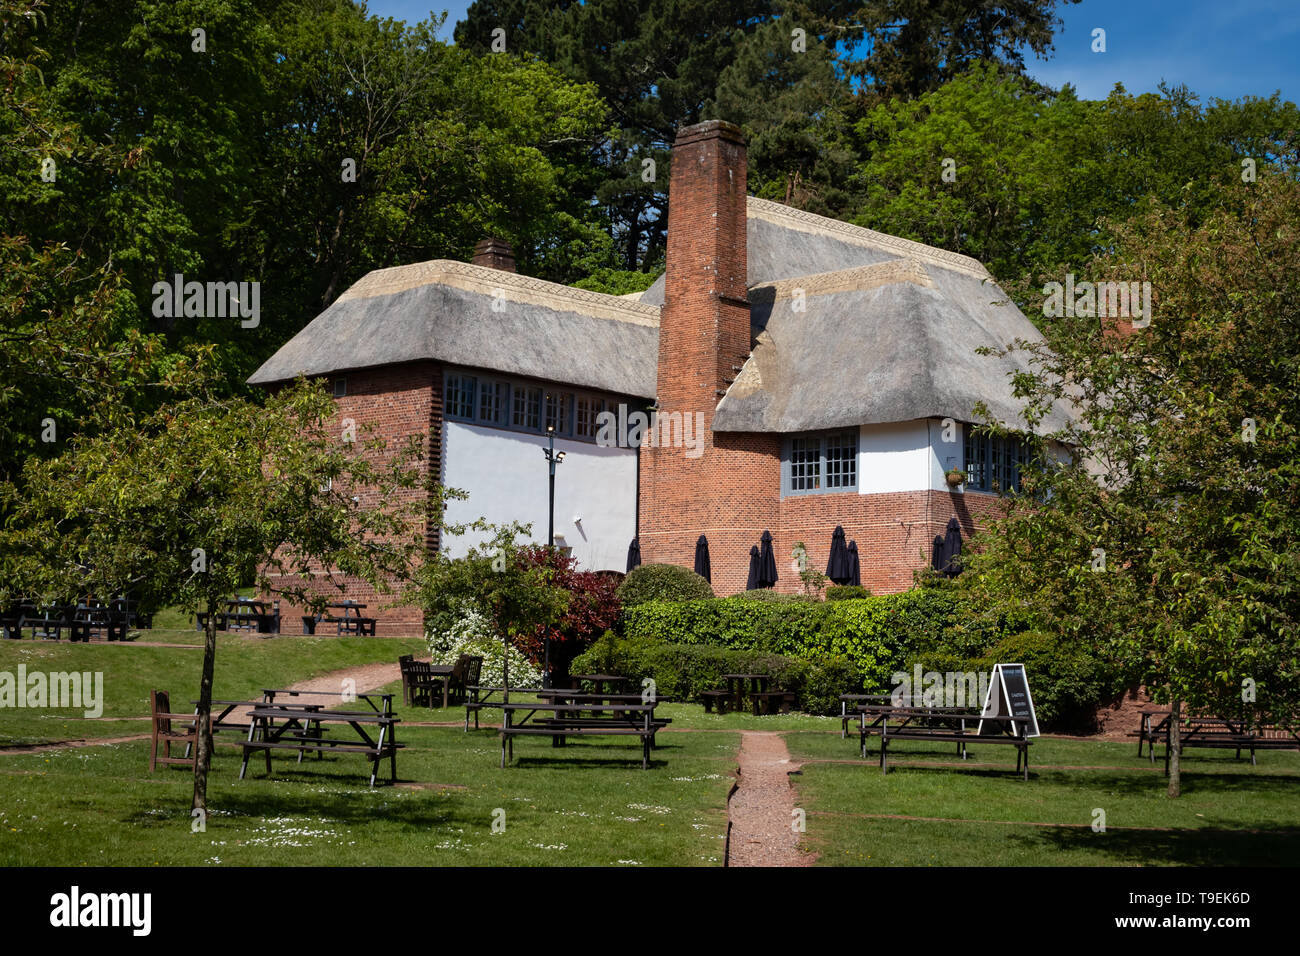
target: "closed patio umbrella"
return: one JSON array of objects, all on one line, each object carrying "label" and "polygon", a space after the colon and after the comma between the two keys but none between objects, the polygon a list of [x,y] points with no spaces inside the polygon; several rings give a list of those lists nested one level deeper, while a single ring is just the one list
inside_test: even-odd
[{"label": "closed patio umbrella", "polygon": [[962,540],[960,524],[956,517],[951,517],[947,525],[943,545],[944,573],[950,577],[954,577],[961,573],[961,562]]},{"label": "closed patio umbrella", "polygon": [[932,544],[932,555],[931,566],[934,571],[942,572],[944,567],[944,537],[936,535]]},{"label": "closed patio umbrella", "polygon": [[859,552],[855,541],[850,541],[847,546],[847,553],[850,572],[848,584],[854,586],[861,586],[860,567]]},{"label": "closed patio umbrella", "polygon": [[750,547],[749,566],[746,590],[754,590],[760,587],[758,583],[760,564],[760,560],[759,547],[756,545]]},{"label": "closed patio umbrella", "polygon": [[761,538],[758,586],[764,588],[774,587],[778,579],[773,547],[772,538],[770,531],[765,530]]},{"label": "closed patio umbrella", "polygon": [[696,543],[694,571],[711,583],[711,565],[707,538],[702,533]]},{"label": "closed patio umbrella", "polygon": [[638,538],[633,538],[629,546],[627,557],[626,571],[630,573],[633,569],[641,564],[641,556]]},{"label": "closed patio umbrella", "polygon": [[840,585],[849,583],[851,575],[845,533],[842,526],[837,525],[833,532],[826,574],[831,581]]}]

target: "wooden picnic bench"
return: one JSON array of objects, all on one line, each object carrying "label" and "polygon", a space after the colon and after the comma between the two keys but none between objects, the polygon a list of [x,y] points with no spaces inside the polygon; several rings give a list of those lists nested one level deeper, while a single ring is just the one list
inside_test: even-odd
[{"label": "wooden picnic bench", "polygon": [[846,739],[849,722],[854,719],[860,719],[860,715],[857,709],[858,705],[865,703],[883,705],[892,701],[894,695],[888,694],[843,694],[838,697],[841,704],[842,739]]},{"label": "wooden picnic bench", "polygon": [[[466,692],[465,709],[465,731],[468,732],[470,715],[474,716],[474,729],[480,729],[478,711],[488,709],[500,709],[504,701],[505,692],[525,696],[534,696],[541,692],[543,688],[515,687],[506,688],[500,685],[470,685],[465,688]],[[502,694],[500,698],[493,695]]]},{"label": "wooden picnic bench", "polygon": [[[1247,751],[1252,766],[1257,765],[1256,750],[1269,750],[1300,749],[1300,732],[1291,726],[1283,724],[1271,725],[1255,724],[1252,717],[1228,718],[1204,715],[1183,716],[1180,731],[1180,750],[1198,748],[1235,750],[1235,759],[1241,759],[1242,751]],[[1149,760],[1153,763],[1156,743],[1165,744],[1165,774],[1169,773],[1171,757],[1170,739],[1172,715],[1170,711],[1158,709],[1145,709],[1141,712],[1141,722],[1138,730],[1129,735],[1138,737],[1138,756],[1141,756],[1143,744],[1147,744]]]},{"label": "wooden picnic bench", "polygon": [[[277,702],[257,705],[250,712],[251,722],[247,740],[243,743],[243,757],[238,779],[244,779],[250,755],[257,750],[264,751],[267,773],[271,773],[271,750],[298,750],[300,763],[304,752],[327,753],[359,753],[369,758],[371,765],[370,786],[374,787],[380,763],[386,758],[390,760],[391,782],[396,782],[396,751],[404,746],[395,740],[396,725],[401,718],[373,711],[327,710],[321,705]],[[329,730],[324,724],[351,728],[355,736],[351,739],[328,736]],[[367,726],[378,727],[377,739],[367,732]]]},{"label": "wooden picnic bench", "polygon": [[[889,744],[894,741],[920,741],[956,744],[960,755],[964,760],[967,756],[967,744],[1001,744],[1015,746],[1017,750],[1016,772],[1023,772],[1023,779],[1028,780],[1030,738],[1026,735],[1031,721],[1030,717],[985,716],[976,711],[959,708],[929,708],[895,707],[891,705],[858,705],[861,712],[862,756],[866,756],[866,738],[873,733],[880,737],[880,765],[883,773],[888,773],[887,756]],[[978,732],[982,723],[999,732]],[[868,725],[867,716],[875,717]]]},{"label": "wooden picnic bench", "polygon": [[[513,740],[515,736],[551,736],[553,746],[562,746],[564,738],[571,736],[623,735],[640,737],[642,745],[642,768],[648,769],[649,758],[657,729],[654,717],[655,703],[621,704],[619,716],[593,718],[590,714],[594,707],[609,706],[589,703],[565,704],[540,702],[500,703],[503,714],[503,723],[500,733],[502,750],[500,767],[504,768],[508,759],[513,759]],[[543,712],[552,715],[539,720],[533,719],[536,714]],[[516,723],[515,714],[524,714]]]}]

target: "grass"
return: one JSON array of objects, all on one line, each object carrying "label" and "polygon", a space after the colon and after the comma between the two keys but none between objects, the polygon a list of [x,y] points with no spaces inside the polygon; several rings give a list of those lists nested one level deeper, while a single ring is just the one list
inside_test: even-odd
[{"label": "grass", "polygon": [[[210,780],[211,815],[206,832],[192,833],[188,808],[191,778],[185,767],[147,773],[147,741],[0,754],[0,865],[721,865],[726,831],[726,805],[742,729],[780,731],[802,772],[794,777],[797,805],[808,812],[803,847],[823,865],[1213,865],[1290,863],[1300,850],[1300,753],[1266,752],[1254,768],[1225,751],[1193,751],[1185,756],[1184,797],[1166,798],[1162,763],[1136,757],[1134,744],[1040,737],[1031,748],[1033,771],[1028,783],[1015,775],[1013,748],[971,745],[971,760],[959,761],[951,749],[904,742],[891,747],[891,772],[882,776],[873,753],[860,761],[856,738],[840,739],[838,718],[791,715],[706,714],[697,704],[664,703],[658,713],[672,719],[648,772],[640,769],[640,745],[622,738],[573,739],[562,749],[541,737],[515,740],[515,762],[502,771],[496,730],[462,731],[464,709],[432,710],[401,707],[400,683],[392,683],[400,725],[399,786],[366,787],[367,762],[354,754],[296,761],[277,753],[269,778],[257,759],[240,782],[238,749],[219,745]],[[71,711],[5,710],[0,745],[146,734],[147,690],[161,686],[186,705],[197,687],[201,653],[194,647],[0,641],[0,669],[102,671],[105,683],[104,720],[88,720]],[[422,650],[417,638],[220,636],[214,690],[218,698],[240,698],[330,672]],[[1106,832],[1092,830],[1097,809],[1105,811]]]},{"label": "grass", "polygon": [[[1300,753],[1263,752],[1256,768],[1225,751],[1191,751],[1184,756],[1183,796],[1168,798],[1162,760],[1138,759],[1135,744],[1039,737],[1031,747],[1032,771],[1028,783],[1014,773],[1015,748],[971,745],[969,761],[958,760],[953,748],[903,742],[890,745],[890,774],[881,775],[874,745],[860,762],[856,736],[842,741],[838,734],[797,733],[785,736],[794,759],[810,760],[796,779],[800,803],[808,812],[806,848],[827,865],[929,866],[1248,865],[1290,864],[1300,850]],[[1093,830],[1096,810],[1104,811],[1105,832]]]}]

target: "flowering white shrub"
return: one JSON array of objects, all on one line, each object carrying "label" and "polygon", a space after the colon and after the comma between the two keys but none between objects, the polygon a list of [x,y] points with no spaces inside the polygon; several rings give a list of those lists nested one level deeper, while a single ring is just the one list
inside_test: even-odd
[{"label": "flowering white shrub", "polygon": [[[449,630],[441,631],[430,627],[426,634],[433,664],[455,665],[461,654],[483,657],[479,684],[498,686],[503,683],[503,667],[505,646],[502,637],[496,633],[487,617],[475,609],[467,607],[458,617],[456,622]],[[509,674],[511,687],[541,687],[542,675],[541,669],[531,664],[523,654],[511,646],[509,656]]]}]

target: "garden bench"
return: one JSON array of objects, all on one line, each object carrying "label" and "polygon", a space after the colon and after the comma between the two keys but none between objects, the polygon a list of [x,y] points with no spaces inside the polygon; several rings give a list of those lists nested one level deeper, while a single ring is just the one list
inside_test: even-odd
[{"label": "garden bench", "polygon": [[784,713],[789,712],[796,703],[796,696],[793,692],[779,691],[765,691],[751,694],[754,715]]}]

